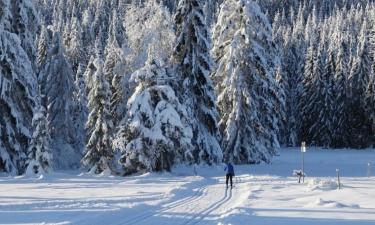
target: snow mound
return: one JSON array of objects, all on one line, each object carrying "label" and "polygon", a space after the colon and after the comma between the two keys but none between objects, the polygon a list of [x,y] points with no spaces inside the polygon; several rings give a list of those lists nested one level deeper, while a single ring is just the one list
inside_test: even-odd
[{"label": "snow mound", "polygon": [[[308,182],[307,186],[310,191],[319,190],[329,191],[330,190],[334,190],[338,189],[338,184],[335,180],[331,179],[329,180],[325,180],[314,178],[316,179],[310,179]],[[344,185],[340,184],[342,188],[342,186]]]},{"label": "snow mound", "polygon": [[359,205],[356,204],[348,205],[338,202],[334,201],[324,200],[322,198],[315,199],[317,200],[305,206],[308,207],[317,207],[334,208],[360,208]]}]

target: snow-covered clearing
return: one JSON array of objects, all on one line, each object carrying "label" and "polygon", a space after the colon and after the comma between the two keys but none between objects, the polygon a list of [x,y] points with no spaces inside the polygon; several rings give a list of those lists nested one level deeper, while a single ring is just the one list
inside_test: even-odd
[{"label": "snow-covered clearing", "polygon": [[[150,174],[128,177],[94,177],[86,175],[78,175],[73,172],[58,173],[39,179],[19,177],[0,177],[0,224],[75,224],[100,225],[104,224],[125,225],[135,224],[150,225],[181,225],[205,224],[225,225],[234,224],[271,225],[332,224],[349,225],[375,224],[375,178],[367,178],[367,162],[375,163],[375,151],[364,151],[344,150],[340,151],[310,150],[305,155],[307,176],[304,184],[297,184],[297,178],[292,176],[292,170],[300,168],[300,153],[298,149],[287,149],[280,152],[280,157],[276,157],[271,165],[236,166],[236,183],[233,190],[225,190],[223,168],[198,167],[198,176],[193,176],[193,168],[176,168],[172,174]],[[337,167],[341,170],[343,188],[338,190],[335,176]]]}]

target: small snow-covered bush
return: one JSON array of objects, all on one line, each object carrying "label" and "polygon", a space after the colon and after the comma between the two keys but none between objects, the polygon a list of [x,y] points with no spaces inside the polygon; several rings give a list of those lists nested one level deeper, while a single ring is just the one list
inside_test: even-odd
[{"label": "small snow-covered bush", "polygon": [[[328,191],[329,190],[333,190],[338,189],[338,185],[337,181],[336,181],[332,179],[326,179],[326,180],[315,178],[309,180],[307,185],[309,190],[313,191],[314,190],[324,190]],[[340,184],[341,186],[342,188],[342,184]]]}]

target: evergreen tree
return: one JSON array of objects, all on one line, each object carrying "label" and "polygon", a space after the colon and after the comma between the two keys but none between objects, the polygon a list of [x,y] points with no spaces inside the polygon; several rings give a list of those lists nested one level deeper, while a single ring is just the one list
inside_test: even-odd
[{"label": "evergreen tree", "polygon": [[332,147],[343,147],[348,146],[347,136],[348,126],[348,103],[347,90],[348,64],[347,57],[346,55],[348,50],[346,45],[343,40],[340,40],[340,44],[336,58],[336,65],[334,79],[335,84],[334,93],[335,97],[334,108],[334,114],[332,119],[334,129],[332,136]]},{"label": "evergreen tree", "polygon": [[370,56],[366,21],[364,22],[361,29],[356,56],[353,61],[351,68],[350,74],[348,79],[350,90],[350,104],[349,108],[350,118],[349,116],[351,127],[350,125],[349,135],[350,145],[357,148],[366,147],[368,142],[369,134],[369,126],[366,121],[367,121],[367,115],[366,115],[364,103],[366,88],[369,82],[369,77],[371,73],[370,65],[371,61],[371,54]]},{"label": "evergreen tree", "polygon": [[44,24],[41,29],[41,31],[40,35],[38,39],[37,52],[37,64],[38,70],[43,69],[41,68],[45,65],[48,52],[51,43],[50,36],[48,29],[47,29]]},{"label": "evergreen tree", "polygon": [[366,112],[368,120],[369,121],[367,121],[370,127],[370,128],[368,131],[371,138],[369,141],[369,143],[373,145],[375,140],[374,138],[375,136],[375,79],[374,74],[371,74],[370,80],[367,87],[365,98],[366,108]]},{"label": "evergreen tree", "polygon": [[82,35],[82,29],[80,24],[77,18],[73,17],[75,18],[72,18],[72,24],[69,43],[68,42],[67,54],[69,58],[72,65],[73,72],[77,72],[78,68],[78,67],[81,63],[82,65],[86,63],[85,53],[83,44]]},{"label": "evergreen tree", "polygon": [[103,61],[100,54],[97,54],[96,58],[91,65],[95,67],[95,72],[92,78],[92,86],[90,86],[90,90],[88,98],[88,104],[89,114],[86,126],[88,136],[85,154],[82,160],[83,165],[89,169],[90,173],[100,174],[101,173],[110,173],[111,169],[110,164],[113,157],[113,152],[111,146],[111,131],[113,128],[110,111],[110,87],[107,80],[105,78],[103,70]]},{"label": "evergreen tree", "polygon": [[87,105],[86,84],[84,77],[83,66],[80,64],[77,71],[75,81],[74,104],[74,123],[76,134],[77,134],[76,139],[75,148],[79,150],[79,152],[84,152],[83,150],[86,143],[86,134],[85,125],[87,121],[88,113]]},{"label": "evergreen tree", "polygon": [[153,55],[155,58],[160,57],[164,59],[169,59],[172,53],[176,37],[174,31],[174,25],[173,20],[168,10],[163,6],[155,1],[148,1],[142,6],[132,5],[126,13],[124,21],[124,27],[126,27],[126,39],[128,46],[123,46],[129,48],[130,52],[127,56],[128,66],[131,72],[133,72],[143,67],[148,58],[149,54]]},{"label": "evergreen tree", "polygon": [[78,166],[80,153],[74,147],[76,132],[74,128],[73,117],[74,119],[74,102],[74,85],[73,72],[69,63],[66,58],[59,33],[54,33],[52,44],[47,57],[46,62],[38,77],[41,88],[42,96],[42,104],[47,110],[48,129],[52,139],[52,147],[54,150],[54,163],[57,168],[62,168],[66,169]]},{"label": "evergreen tree", "polygon": [[9,9],[12,13],[11,20],[12,31],[10,32],[17,34],[21,42],[21,46],[25,51],[30,59],[32,63],[33,68],[35,68],[34,60],[33,60],[36,55],[35,45],[35,36],[39,28],[39,22],[37,13],[32,0],[11,0],[10,2],[11,8]]},{"label": "evergreen tree", "polygon": [[[38,88],[36,76],[33,67],[33,62],[31,57],[33,53],[34,34],[32,29],[37,26],[36,16],[33,4],[28,1],[20,1],[0,0],[0,101],[0,171],[12,174],[20,174],[24,172],[25,167],[26,153],[28,146],[28,142],[31,138],[32,134],[32,121],[34,110],[40,106],[36,98],[38,94]],[[12,9],[19,9],[20,11]]]},{"label": "evergreen tree", "polygon": [[311,138],[311,143],[318,146],[329,147],[331,144],[332,130],[333,108],[333,83],[335,64],[333,58],[333,54],[332,50],[327,53],[324,47],[323,40],[318,49],[318,53],[315,64],[316,67],[315,72],[315,77],[313,83],[313,89],[314,91],[311,98],[312,102],[308,104],[312,104],[310,113],[311,115],[312,121],[308,131],[308,138]]},{"label": "evergreen tree", "polygon": [[333,82],[335,71],[335,66],[334,55],[333,50],[329,49],[327,58],[324,65],[323,84],[324,86],[320,93],[322,100],[322,107],[319,115],[318,120],[320,124],[319,128],[316,132],[316,136],[319,135],[319,146],[331,147],[332,136],[333,132],[333,125],[334,97],[334,80]]},{"label": "evergreen tree", "polygon": [[278,137],[279,143],[286,143],[286,126],[288,118],[287,119],[286,110],[286,90],[285,73],[283,73],[281,65],[277,65],[275,73],[276,73],[275,77],[277,85],[278,85],[278,91],[277,95],[279,100],[276,104],[276,110],[278,117],[278,124],[279,132]]},{"label": "evergreen tree", "polygon": [[180,103],[169,83],[174,77],[168,74],[163,61],[153,60],[149,60],[143,68],[133,73],[131,78],[137,85],[136,90],[129,100],[127,117],[122,121],[119,132],[115,141],[117,147],[121,149],[122,155],[121,162],[124,166],[126,173],[131,173],[139,171],[158,171],[165,170],[169,171],[174,164],[183,162],[188,158],[192,158],[191,145],[192,133],[188,123],[186,108]]},{"label": "evergreen tree", "polygon": [[304,73],[303,88],[303,92],[301,96],[301,99],[299,107],[301,111],[302,126],[301,131],[301,139],[308,142],[306,143],[311,143],[311,139],[309,131],[315,120],[318,116],[314,110],[313,111],[315,102],[313,98],[315,94],[315,89],[314,82],[316,79],[317,73],[316,67],[319,65],[316,65],[317,60],[316,59],[316,54],[314,50],[315,46],[311,42],[310,45],[306,52],[305,61]]},{"label": "evergreen tree", "polygon": [[183,99],[188,109],[188,116],[192,126],[193,132],[193,143],[194,149],[193,153],[194,159],[190,159],[190,162],[203,163],[201,162],[212,163],[220,162],[222,159],[222,151],[220,145],[220,136],[218,126],[218,113],[215,104],[215,96],[212,82],[209,77],[212,66],[212,62],[209,54],[210,44],[210,37],[203,10],[204,1],[200,0],[181,0],[179,3],[175,19],[177,30],[177,42],[173,56],[182,84],[179,95],[180,99]]},{"label": "evergreen tree", "polygon": [[31,141],[29,145],[28,154],[28,159],[26,163],[27,168],[25,173],[28,175],[38,174],[42,174],[50,172],[52,168],[52,153],[50,144],[51,140],[48,130],[47,124],[46,113],[45,109],[43,107],[37,112],[34,115],[33,121],[34,131]]},{"label": "evergreen tree", "polygon": [[251,1],[231,0],[222,4],[219,19],[214,32],[214,46],[213,53],[219,67],[213,75],[219,96],[217,102],[221,116],[220,126],[223,132],[223,147],[225,159],[237,163],[251,163],[264,161],[269,162],[271,157],[276,153],[278,146],[278,117],[276,109],[280,109],[280,104],[274,72],[276,52],[273,44],[271,26],[257,4]]}]

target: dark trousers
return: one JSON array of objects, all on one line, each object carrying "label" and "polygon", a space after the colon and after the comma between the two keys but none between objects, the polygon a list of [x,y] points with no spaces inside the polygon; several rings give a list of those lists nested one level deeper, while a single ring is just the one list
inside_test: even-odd
[{"label": "dark trousers", "polygon": [[233,174],[226,174],[226,185],[228,188],[228,182],[230,179],[230,184],[232,188],[233,186]]}]

